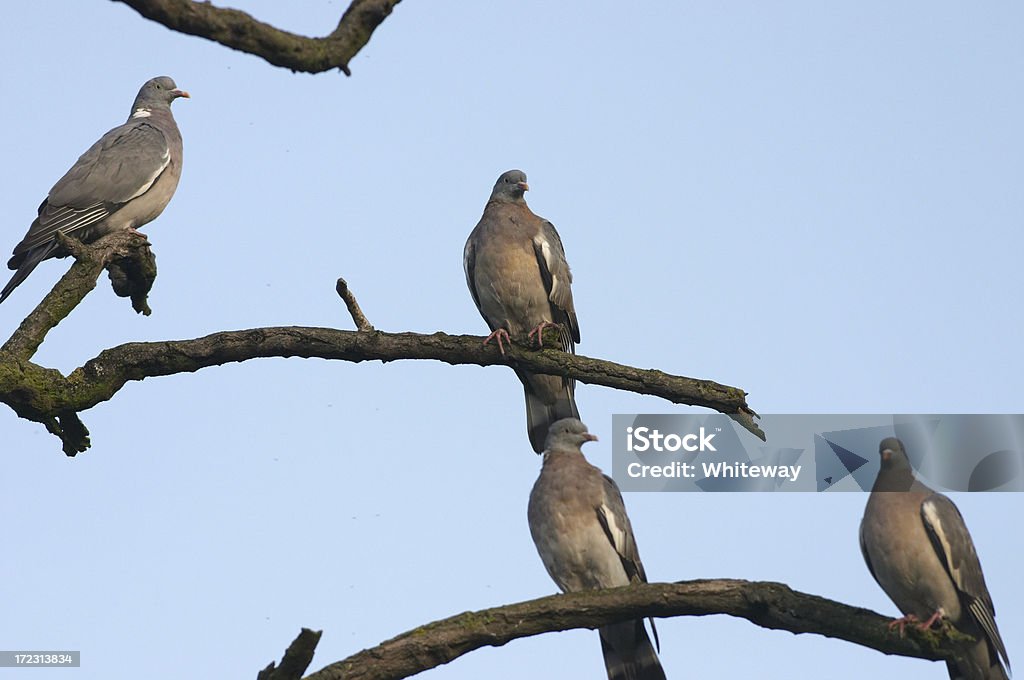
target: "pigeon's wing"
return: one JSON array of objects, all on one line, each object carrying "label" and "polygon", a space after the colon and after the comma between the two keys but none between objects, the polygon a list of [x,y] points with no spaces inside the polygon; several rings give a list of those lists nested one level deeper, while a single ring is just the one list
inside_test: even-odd
[{"label": "pigeon's wing", "polygon": [[16,255],[52,241],[55,232],[70,233],[83,229],[104,219],[126,203],[144,194],[167,168],[172,158],[165,134],[156,126],[140,119],[131,121],[110,131],[85,152],[65,175],[54,185],[45,201],[40,205],[38,217],[25,237],[15,250]]},{"label": "pigeon's wing", "polygon": [[638,553],[638,549],[620,491],[614,481],[606,475],[602,475],[603,481],[603,499],[597,510],[598,519],[609,541],[617,553],[631,582],[646,582],[647,578]]},{"label": "pigeon's wing", "polygon": [[958,509],[948,497],[935,493],[925,499],[921,506],[921,516],[936,553],[970,613],[1004,661],[1009,666],[1006,649],[994,620],[995,611],[974,545],[965,523]]},{"label": "pigeon's wing", "polygon": [[476,264],[475,232],[467,240],[464,250],[464,268],[467,284],[476,307],[481,311],[481,305],[475,282]]},{"label": "pigeon's wing", "polygon": [[572,277],[561,240],[553,225],[548,220],[542,220],[537,234],[533,237],[533,244],[543,282],[552,306],[553,317],[568,329],[571,340],[568,347],[562,348],[571,352],[572,341],[580,343],[580,331],[571,291]]}]

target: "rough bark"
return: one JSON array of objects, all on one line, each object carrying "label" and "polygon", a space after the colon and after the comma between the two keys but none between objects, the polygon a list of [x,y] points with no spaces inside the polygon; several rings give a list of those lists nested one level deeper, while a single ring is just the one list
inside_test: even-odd
[{"label": "rough bark", "polygon": [[953,647],[966,637],[947,626],[927,632],[908,626],[905,638],[889,628],[890,619],[871,611],[793,590],[781,583],[721,579],[635,585],[622,588],[552,596],[475,612],[467,612],[416,628],[306,676],[306,680],[397,680],[438,666],[484,646],[500,646],[523,637],[578,628],[594,629],[609,623],[643,617],[700,616],[722,614],[742,618],[764,628],[789,631],[796,634],[812,633],[853,643],[884,653],[930,660],[950,659]]},{"label": "rough bark", "polygon": [[325,37],[308,37],[292,33],[260,21],[243,11],[215,6],[208,2],[196,2],[192,0],[115,0],[131,7],[144,17],[175,31],[212,40],[233,49],[261,57],[271,64],[299,72],[318,73],[337,68],[350,76],[349,62],[369,41],[374,31],[390,14],[400,0],[353,0],[334,30]]},{"label": "rough bark", "polygon": [[[551,349],[539,351],[512,344],[502,355],[494,345],[483,346],[481,337],[444,334],[388,333],[374,330],[343,280],[336,287],[360,331],[307,327],[271,327],[221,332],[195,339],[124,344],[105,350],[66,376],[30,361],[50,330],[71,312],[92,288],[104,267],[116,266],[122,271],[155,270],[155,261],[144,239],[126,232],[111,234],[89,246],[68,240],[68,249],[77,259],[73,266],[0,349],[0,400],[22,417],[40,423],[61,439],[64,452],[72,456],[89,448],[88,431],[77,414],[113,397],[129,381],[195,371],[208,367],[266,357],[322,358],[355,362],[430,359],[452,364],[501,365],[520,367],[538,373],[570,376],[576,381],[661,397],[671,402],[709,408],[727,414],[756,435],[764,436],[754,421],[756,415],[746,403],[744,390],[710,381],[671,375],[658,370],[641,369]],[[125,264],[134,257],[145,264]]]}]

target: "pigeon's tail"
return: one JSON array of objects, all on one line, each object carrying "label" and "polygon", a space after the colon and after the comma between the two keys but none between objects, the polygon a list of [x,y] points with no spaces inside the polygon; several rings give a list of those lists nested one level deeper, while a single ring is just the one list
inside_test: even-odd
[{"label": "pigeon's tail", "polygon": [[560,377],[554,376],[520,374],[524,386],[528,434],[533,450],[538,453],[543,452],[545,442],[550,426],[558,420],[570,417],[579,419],[579,413],[575,402],[572,383]]},{"label": "pigeon's tail", "polygon": [[609,680],[666,680],[666,676],[645,628],[642,619],[605,626],[599,629],[599,633],[607,672]]},{"label": "pigeon's tail", "polygon": [[0,303],[7,299],[14,289],[27,278],[40,262],[52,256],[59,247],[56,240],[43,246],[38,247],[27,252],[20,256],[12,257],[8,265],[11,269],[16,269],[15,273],[0,293]]},{"label": "pigeon's tail", "polygon": [[1008,680],[1008,673],[1000,661],[998,653],[986,639],[983,639],[968,649],[954,661],[947,661],[947,669],[951,680]]}]

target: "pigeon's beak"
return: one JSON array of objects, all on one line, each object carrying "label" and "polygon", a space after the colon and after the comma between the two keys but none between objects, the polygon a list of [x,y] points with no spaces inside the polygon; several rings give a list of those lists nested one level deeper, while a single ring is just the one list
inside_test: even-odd
[{"label": "pigeon's beak", "polygon": [[893,455],[893,451],[890,449],[884,449],[881,454],[882,461],[889,461]]},{"label": "pigeon's beak", "polygon": [[176,89],[171,91],[171,94],[176,97],[191,98],[189,93],[187,91]]},{"label": "pigeon's beak", "polygon": [[595,435],[591,433],[588,432],[583,434],[585,442],[586,441],[598,441],[598,437]]},{"label": "pigeon's beak", "polygon": [[524,191],[524,192],[529,190],[529,186],[524,180],[523,182],[519,182],[517,183],[517,187]]}]

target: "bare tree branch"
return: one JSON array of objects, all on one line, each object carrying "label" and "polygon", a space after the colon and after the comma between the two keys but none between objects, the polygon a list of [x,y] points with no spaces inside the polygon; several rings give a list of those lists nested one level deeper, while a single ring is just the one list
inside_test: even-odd
[{"label": "bare tree branch", "polygon": [[553,350],[531,351],[512,344],[502,356],[495,347],[483,346],[481,336],[454,336],[439,332],[431,334],[348,331],[310,327],[268,327],[216,333],[197,339],[123,344],[103,351],[67,376],[0,350],[0,399],[24,418],[43,423],[60,416],[83,411],[109,399],[129,381],[195,371],[212,366],[269,357],[321,358],[359,362],[371,360],[431,359],[451,364],[514,365],[534,372],[574,377],[577,381],[662,397],[672,402],[705,407],[729,414],[755,434],[764,437],[754,421],[742,390],[709,381],[666,374],[660,371],[636,368]]},{"label": "bare tree branch", "polygon": [[373,330],[345,283],[339,280],[339,291],[362,330],[350,331],[310,327],[271,327],[221,332],[196,339],[126,344],[107,349],[68,375],[37,365],[30,360],[50,329],[66,317],[93,287],[103,267],[124,258],[153,258],[145,239],[127,232],[116,232],[88,246],[66,239],[67,247],[76,256],[76,263],[0,349],[0,401],[10,406],[20,417],[44,424],[50,432],[61,438],[64,452],[71,456],[89,448],[88,431],[77,414],[113,397],[129,381],[195,371],[212,366],[269,357],[300,357],[353,361],[436,360],[451,364],[508,365],[538,373],[568,376],[581,382],[657,396],[676,403],[705,407],[727,414],[759,437],[764,437],[741,389],[709,381],[671,375],[658,370],[636,368],[550,349],[540,351],[511,344],[503,355],[494,346],[484,346],[480,336],[455,336],[446,334],[388,333]]},{"label": "bare tree branch", "polygon": [[397,680],[441,665],[484,646],[501,646],[517,639],[549,632],[583,628],[595,629],[609,623],[646,617],[700,616],[722,614],[742,618],[764,628],[789,631],[797,634],[812,633],[857,644],[883,653],[932,660],[952,658],[954,646],[970,639],[947,626],[933,631],[920,631],[910,626],[904,639],[887,627],[890,619],[874,612],[793,590],[781,583],[721,579],[635,585],[622,588],[557,595],[475,612],[468,612],[419,627],[308,675],[305,680]]},{"label": "bare tree branch", "polygon": [[212,40],[233,49],[259,56],[273,65],[315,74],[336,68],[351,76],[348,63],[369,41],[374,31],[389,15],[400,0],[353,0],[334,30],[324,38],[310,38],[279,29],[272,25],[260,21],[240,10],[218,7],[208,2],[196,2],[192,0],[115,0],[131,7],[144,17],[161,24],[172,30]]},{"label": "bare tree branch", "polygon": [[279,667],[273,661],[257,675],[257,680],[300,680],[312,660],[317,645],[321,637],[322,631],[314,631],[304,628],[287,649]]}]

